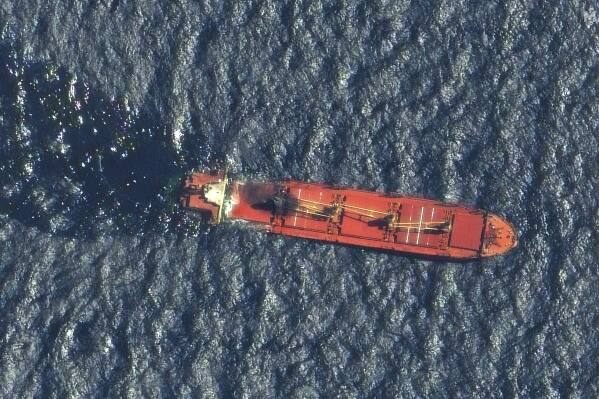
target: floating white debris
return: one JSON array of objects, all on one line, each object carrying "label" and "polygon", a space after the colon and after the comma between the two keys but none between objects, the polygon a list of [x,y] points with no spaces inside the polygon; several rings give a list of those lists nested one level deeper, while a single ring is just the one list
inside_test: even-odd
[{"label": "floating white debris", "polygon": [[69,90],[68,94],[69,98],[70,101],[74,101],[74,100],[76,96],[75,85],[77,81],[76,77],[74,77],[70,80],[69,85]]},{"label": "floating white debris", "polygon": [[173,132],[173,143],[175,147],[177,150],[181,150],[182,146],[181,144],[181,140],[184,135],[182,131],[178,128],[176,128]]}]

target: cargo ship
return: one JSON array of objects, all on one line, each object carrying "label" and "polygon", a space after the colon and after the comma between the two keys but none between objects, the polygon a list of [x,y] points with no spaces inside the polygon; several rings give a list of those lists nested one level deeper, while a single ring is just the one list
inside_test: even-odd
[{"label": "cargo ship", "polygon": [[327,185],[288,180],[277,182],[255,182],[233,181],[223,172],[206,173],[194,173],[186,177],[179,204],[183,209],[206,216],[211,223],[217,224],[224,220],[241,220],[261,228],[268,232],[289,236],[425,257],[463,260],[483,258],[503,254],[517,246],[517,231],[506,219],[491,213],[456,204],[445,203],[428,199],[347,188],[332,187]]}]

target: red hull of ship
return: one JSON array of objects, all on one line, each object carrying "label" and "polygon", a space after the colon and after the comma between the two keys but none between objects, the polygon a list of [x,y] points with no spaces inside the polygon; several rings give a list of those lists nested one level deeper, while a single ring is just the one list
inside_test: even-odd
[{"label": "red hull of ship", "polygon": [[262,227],[271,233],[415,255],[456,259],[472,259],[502,254],[517,246],[516,232],[511,224],[497,215],[463,206],[419,198],[293,181],[271,182],[243,182],[229,181],[220,173],[213,174],[195,173],[187,178],[180,204],[185,209],[209,214],[214,222],[226,219],[243,220]]}]

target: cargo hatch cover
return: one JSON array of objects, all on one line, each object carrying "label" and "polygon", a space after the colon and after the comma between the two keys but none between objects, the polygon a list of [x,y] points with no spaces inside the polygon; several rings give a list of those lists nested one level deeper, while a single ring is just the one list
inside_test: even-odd
[{"label": "cargo hatch cover", "polygon": [[456,213],[454,217],[452,231],[449,245],[452,247],[467,249],[475,251],[479,250],[481,246],[481,240],[484,224],[484,217],[482,213]]}]

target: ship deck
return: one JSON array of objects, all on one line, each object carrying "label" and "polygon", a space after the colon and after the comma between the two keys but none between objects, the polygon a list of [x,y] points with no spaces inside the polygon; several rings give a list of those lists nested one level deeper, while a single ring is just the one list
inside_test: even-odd
[{"label": "ship deck", "polygon": [[338,188],[319,184],[294,181],[270,182],[242,182],[228,181],[223,173],[214,175],[197,173],[188,177],[180,203],[185,209],[210,213],[214,222],[219,223],[222,218],[244,220],[263,227],[270,232],[290,236],[426,256],[459,259],[470,259],[502,254],[517,245],[515,230],[511,224],[496,215],[464,206],[427,199],[346,188]]},{"label": "ship deck", "polygon": [[[480,255],[485,219],[484,212],[471,210],[463,207],[445,204],[431,200],[409,197],[384,195],[380,193],[349,189],[340,189],[316,184],[293,182],[282,182],[278,184],[266,183],[238,184],[234,187],[236,202],[228,216],[234,219],[241,219],[265,225],[272,232],[286,235],[361,246],[426,255],[466,258],[476,257]],[[267,197],[275,194],[277,187],[285,187],[288,200],[295,204],[301,204],[302,208],[295,206],[275,216],[270,208],[258,206],[265,200],[247,194],[260,191]],[[325,209],[341,201],[343,212],[338,221],[332,221]],[[382,219],[389,214],[397,215],[394,228],[388,228]],[[256,185],[262,186],[259,191]]]}]

